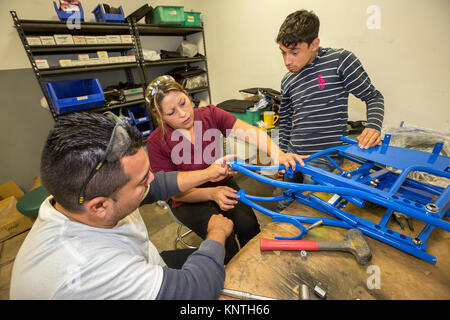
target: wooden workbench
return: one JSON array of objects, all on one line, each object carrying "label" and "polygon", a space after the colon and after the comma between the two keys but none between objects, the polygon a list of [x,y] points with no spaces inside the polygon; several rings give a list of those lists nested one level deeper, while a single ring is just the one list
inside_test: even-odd
[{"label": "wooden workbench", "polygon": [[[438,261],[435,265],[426,262],[377,240],[364,236],[372,251],[372,259],[365,265],[359,265],[352,254],[345,252],[308,252],[306,260],[302,260],[298,251],[271,251],[261,252],[259,248],[260,238],[274,238],[274,236],[296,236],[300,231],[291,224],[271,222],[236,255],[226,266],[226,276],[224,288],[248,292],[257,295],[287,300],[299,298],[299,286],[306,283],[310,288],[311,298],[315,299],[312,289],[317,285],[327,292],[327,299],[450,299],[450,233],[436,228],[429,240],[427,252],[437,257]],[[342,241],[348,229],[326,226],[320,226],[309,231],[302,239],[326,241]],[[347,210],[366,219],[379,223],[384,209],[372,204],[361,209],[348,203]],[[297,215],[331,218],[326,214],[299,203],[295,202],[283,212]],[[387,227],[409,236],[417,236],[425,225],[420,221],[412,219],[416,232],[411,232],[404,220],[405,230],[401,230],[392,218]],[[379,273],[379,290],[375,279],[377,270]],[[319,196],[325,199],[330,195],[320,194]]]}]

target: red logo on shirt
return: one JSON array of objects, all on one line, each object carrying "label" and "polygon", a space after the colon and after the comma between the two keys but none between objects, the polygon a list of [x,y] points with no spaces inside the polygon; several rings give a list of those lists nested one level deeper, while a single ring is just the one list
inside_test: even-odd
[{"label": "red logo on shirt", "polygon": [[325,86],[325,81],[323,80],[321,75],[318,76],[319,88],[321,90],[323,90]]}]

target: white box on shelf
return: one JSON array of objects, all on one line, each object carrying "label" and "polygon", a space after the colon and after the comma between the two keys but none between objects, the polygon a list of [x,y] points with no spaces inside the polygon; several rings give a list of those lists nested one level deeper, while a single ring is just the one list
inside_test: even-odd
[{"label": "white box on shelf", "polygon": [[97,37],[95,36],[85,36],[86,45],[87,44],[95,44],[99,43],[97,41]]},{"label": "white box on shelf", "polygon": [[78,54],[78,60],[84,65],[89,64],[89,60],[90,60],[89,54]]},{"label": "white box on shelf", "polygon": [[119,57],[109,57],[109,62],[112,63],[120,63]]},{"label": "white box on shelf", "polygon": [[98,51],[97,54],[98,58],[108,58],[108,52],[106,51]]},{"label": "white box on shelf", "polygon": [[107,42],[110,44],[120,44],[122,43],[120,35],[107,35],[106,38],[107,38]]},{"label": "white box on shelf", "polygon": [[106,44],[108,43],[107,38],[106,36],[99,36],[95,37],[97,38],[97,43],[100,44]]},{"label": "white box on shelf", "polygon": [[42,45],[56,45],[55,40],[53,36],[40,36],[40,38]]},{"label": "white box on shelf", "polygon": [[101,63],[99,58],[92,58],[89,60],[89,64],[92,65],[96,65]]},{"label": "white box on shelf", "polygon": [[121,38],[121,42],[125,44],[129,44],[133,43],[132,38],[132,36],[130,35],[122,35],[120,36]]},{"label": "white box on shelf", "polygon": [[133,55],[129,55],[131,56],[125,56],[127,57],[127,61],[130,62],[136,62],[136,57]]},{"label": "white box on shelf", "polygon": [[41,46],[42,44],[40,37],[26,37],[27,41],[27,43],[31,46]]},{"label": "white box on shelf", "polygon": [[55,34],[54,37],[55,41],[57,45],[74,45],[74,43],[72,35],[66,34]]},{"label": "white box on shelf", "polygon": [[79,45],[83,45],[87,44],[86,41],[85,36],[73,36],[73,38],[74,44]]},{"label": "white box on shelf", "polygon": [[61,59],[63,60],[59,60],[59,63],[61,67],[71,67],[72,65],[72,60],[70,59]]},{"label": "white box on shelf", "polygon": [[48,69],[49,67],[49,65],[47,59],[36,59],[35,61],[36,65],[38,68],[39,69]]}]

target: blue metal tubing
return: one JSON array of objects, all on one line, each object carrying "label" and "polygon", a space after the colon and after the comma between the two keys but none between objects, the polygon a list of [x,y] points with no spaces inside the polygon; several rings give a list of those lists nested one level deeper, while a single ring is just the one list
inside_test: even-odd
[{"label": "blue metal tubing", "polygon": [[345,136],[341,136],[340,139],[342,141],[349,144],[356,144],[359,142],[355,141],[357,140],[351,139]]},{"label": "blue metal tubing", "polygon": [[[429,214],[425,212],[425,209],[419,210],[411,205],[404,205],[400,198],[398,199],[386,198],[383,192],[375,188],[371,188],[369,192],[358,190],[361,186],[355,186],[356,182],[327,172],[319,172],[323,175],[332,175],[336,176],[336,181],[343,179],[347,181],[343,181],[355,189],[344,187],[334,187],[286,182],[279,181],[264,177],[250,170],[246,169],[246,167],[261,168],[260,166],[244,165],[238,164],[232,164],[233,169],[252,177],[257,180],[267,184],[288,189],[292,191],[307,191],[322,192],[342,195],[346,195],[368,200],[371,202],[378,204],[387,208],[391,208],[396,211],[402,212],[414,218],[436,226],[447,231],[450,231],[450,222],[449,222],[436,218],[434,214]],[[314,168],[314,169],[308,171],[312,173],[317,172],[321,169]],[[302,168],[306,169],[307,165]]]},{"label": "blue metal tubing", "polygon": [[[340,227],[345,228],[351,228],[351,226],[344,222],[340,220],[324,218],[309,217],[284,214],[278,213],[268,209],[248,199],[249,195],[246,195],[244,189],[240,189],[237,194],[241,197],[238,200],[271,217],[288,217],[302,222],[311,224],[323,219],[323,223],[327,225]],[[254,196],[249,196],[252,197]],[[260,200],[255,200],[258,201]]]},{"label": "blue metal tubing", "polygon": [[259,197],[250,195],[246,195],[246,197],[250,200],[264,202],[271,202],[284,200],[290,197],[285,196],[267,197]]},{"label": "blue metal tubing", "polygon": [[[375,229],[362,225],[358,225],[358,229],[365,234],[373,238],[386,243],[394,247],[426,261],[430,263],[435,264],[437,260],[435,257],[418,248],[419,246],[414,247],[413,245],[405,243],[401,243],[401,241],[410,240],[410,238],[399,234],[400,239],[395,238],[388,233],[398,234],[390,230],[383,231],[383,229]],[[244,203],[257,210],[274,218],[282,216],[305,223],[312,224],[322,219],[324,225],[334,226],[349,229],[354,227],[341,220],[323,218],[300,216],[276,213],[253,202],[247,199],[248,196],[242,188],[238,193],[240,196],[239,201]],[[421,247],[425,248],[425,244]],[[304,203],[310,206],[310,204]]]},{"label": "blue metal tubing", "polygon": [[448,179],[450,179],[450,173],[445,172],[436,170],[434,169],[421,166],[413,166],[405,169],[399,176],[395,183],[394,183],[389,191],[390,196],[391,195],[395,194],[406,179],[408,175],[411,171],[418,171],[430,173],[435,175],[444,177]]}]

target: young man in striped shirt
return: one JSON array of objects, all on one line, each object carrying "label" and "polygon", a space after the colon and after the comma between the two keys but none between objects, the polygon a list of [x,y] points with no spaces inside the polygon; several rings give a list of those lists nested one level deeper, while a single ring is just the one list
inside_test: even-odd
[{"label": "young man in striped shirt", "polygon": [[[382,95],[371,83],[370,79],[358,58],[351,52],[344,49],[323,48],[319,46],[320,41],[318,34],[320,22],[317,16],[312,11],[300,10],[289,15],[285,20],[280,28],[276,41],[279,45],[285,65],[289,72],[283,78],[281,84],[281,103],[279,111],[280,126],[279,143],[282,151],[305,155],[309,155],[328,148],[341,145],[340,136],[347,135],[348,105],[348,97],[350,93],[365,102],[367,107],[367,123],[363,132],[357,138],[359,147],[367,149],[376,145],[380,142],[380,133],[384,115],[384,99]],[[318,158],[307,163],[330,171],[334,169],[327,160]],[[311,179],[298,173],[291,181],[309,183]],[[293,201],[279,201],[277,210],[281,211]]]}]

